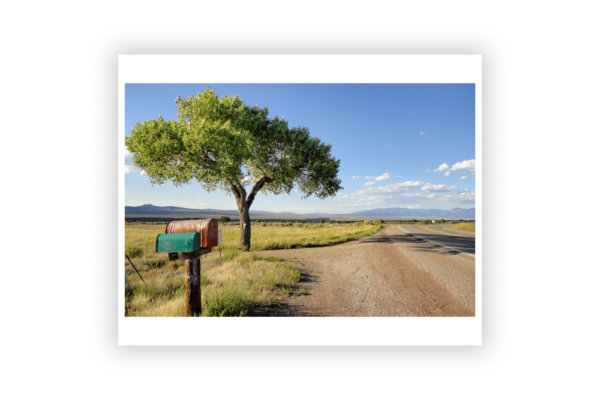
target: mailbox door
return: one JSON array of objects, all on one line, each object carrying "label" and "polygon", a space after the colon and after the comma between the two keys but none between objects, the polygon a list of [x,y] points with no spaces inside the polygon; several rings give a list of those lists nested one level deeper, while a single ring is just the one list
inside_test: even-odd
[{"label": "mailbox door", "polygon": [[189,252],[200,250],[200,234],[196,232],[194,233],[166,234],[159,235],[156,240],[156,253],[166,253]]},{"label": "mailbox door", "polygon": [[218,222],[214,219],[206,219],[202,221],[201,228],[201,247],[206,248],[210,248],[218,246]]}]

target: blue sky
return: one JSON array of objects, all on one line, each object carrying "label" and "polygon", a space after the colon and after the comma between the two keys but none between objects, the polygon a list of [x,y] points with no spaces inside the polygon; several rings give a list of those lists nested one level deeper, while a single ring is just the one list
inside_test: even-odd
[{"label": "blue sky", "polygon": [[[332,156],[341,160],[339,176],[344,188],[336,197],[323,200],[313,197],[302,199],[302,194],[294,190],[288,195],[259,194],[252,206],[252,210],[333,213],[345,213],[375,208],[398,207],[450,209],[456,207],[475,208],[475,84],[206,84],[127,84],[125,92],[125,133],[129,134],[135,122],[158,118],[175,119],[177,112],[175,97],[194,95],[208,87],[215,89],[218,96],[238,94],[246,104],[269,108],[269,117],[284,116],[290,127],[303,126],[324,142],[332,145]],[[125,204],[129,206],[148,205],[237,210],[234,198],[222,191],[206,192],[196,181],[179,188],[170,183],[151,186],[147,176],[132,164],[131,154],[126,152]]]}]

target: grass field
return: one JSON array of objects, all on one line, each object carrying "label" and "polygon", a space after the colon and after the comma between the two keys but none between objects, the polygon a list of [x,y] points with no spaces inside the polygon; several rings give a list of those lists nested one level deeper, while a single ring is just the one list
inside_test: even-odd
[{"label": "grass field", "polygon": [[452,229],[454,229],[472,232],[475,232],[475,223],[461,223],[459,224]]},{"label": "grass field", "polygon": [[[223,242],[221,259],[217,249],[202,258],[201,276],[203,316],[233,316],[258,315],[277,305],[284,296],[306,294],[296,287],[302,278],[302,272],[295,267],[295,261],[272,257],[260,257],[253,253],[242,253],[236,248],[239,241],[239,226],[225,226],[223,228]],[[127,224],[125,231],[126,253],[145,280],[144,284],[130,263],[126,261],[126,272],[130,285],[126,290],[126,316],[185,316],[185,267],[181,260],[170,262],[167,255],[155,253],[155,241],[158,234],[164,233],[165,225]],[[380,225],[351,224],[308,224],[304,226],[279,226],[252,224],[252,251],[330,245],[370,235],[380,230]]]}]

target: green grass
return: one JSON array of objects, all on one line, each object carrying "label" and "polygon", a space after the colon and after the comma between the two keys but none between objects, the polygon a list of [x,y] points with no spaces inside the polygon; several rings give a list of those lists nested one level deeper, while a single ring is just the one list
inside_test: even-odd
[{"label": "green grass", "polygon": [[463,230],[464,231],[475,232],[475,223],[461,223],[451,229]]}]

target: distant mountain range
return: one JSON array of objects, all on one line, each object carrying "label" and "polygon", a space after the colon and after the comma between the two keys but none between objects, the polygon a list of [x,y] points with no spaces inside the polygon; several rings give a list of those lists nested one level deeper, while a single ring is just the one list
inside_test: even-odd
[{"label": "distant mountain range", "polygon": [[[287,215],[289,220],[289,215],[308,216],[359,217],[376,217],[383,218],[387,217],[422,218],[433,218],[464,219],[475,220],[475,208],[466,209],[456,208],[450,210],[432,209],[412,209],[400,207],[394,207],[390,208],[381,208],[366,210],[343,214],[315,213],[300,214],[292,212],[283,212],[277,213],[268,211],[254,210],[250,210],[250,215],[269,214],[269,218],[275,218],[279,215]],[[183,217],[200,214],[219,215],[238,217],[238,210],[202,209],[194,209],[171,206],[160,207],[149,204],[139,206],[126,206],[125,211],[126,217],[132,217],[138,215],[169,215],[174,217],[179,216]]]}]

